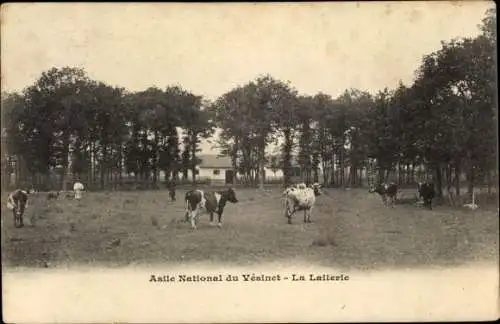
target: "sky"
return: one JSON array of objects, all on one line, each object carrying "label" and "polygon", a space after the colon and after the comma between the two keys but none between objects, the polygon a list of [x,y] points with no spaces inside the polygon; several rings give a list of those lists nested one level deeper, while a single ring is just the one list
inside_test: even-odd
[{"label": "sky", "polygon": [[[485,1],[387,2],[344,2],[240,4],[224,3],[33,3],[3,4],[1,12],[1,85],[3,91],[19,91],[34,82],[42,72],[54,67],[72,66],[84,68],[91,78],[134,91],[143,90],[151,86],[163,87],[177,85],[212,100],[238,85],[242,85],[264,74],[289,82],[301,93],[313,95],[320,91],[335,97],[348,88],[356,88],[374,93],[386,87],[394,89],[400,81],[410,85],[423,56],[439,49],[441,41],[459,37],[476,36],[479,32],[478,27],[487,9],[494,6],[494,2]],[[203,153],[210,153],[211,144],[203,142]]]}]

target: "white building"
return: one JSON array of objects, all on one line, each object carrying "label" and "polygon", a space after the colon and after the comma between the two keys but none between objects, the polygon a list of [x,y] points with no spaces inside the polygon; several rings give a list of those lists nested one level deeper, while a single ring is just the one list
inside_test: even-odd
[{"label": "white building", "polygon": [[[232,166],[230,157],[219,157],[213,154],[204,154],[197,157],[202,161],[197,167],[197,179],[202,180],[210,179],[212,181],[228,183],[232,183],[235,175],[239,178],[242,176],[238,173],[236,173]],[[269,181],[276,180],[278,181],[283,179],[283,171],[280,167],[275,169],[271,168],[269,162],[264,169],[264,178]],[[296,174],[293,176],[299,177],[299,172],[298,167],[293,170]],[[190,170],[187,177],[191,178],[192,176]]]},{"label": "white building", "polygon": [[208,179],[228,183],[232,183],[235,172],[232,167],[230,157],[217,157],[217,155],[210,155],[202,155],[198,157],[202,162],[197,166],[197,171],[198,173],[197,178],[201,180]]}]

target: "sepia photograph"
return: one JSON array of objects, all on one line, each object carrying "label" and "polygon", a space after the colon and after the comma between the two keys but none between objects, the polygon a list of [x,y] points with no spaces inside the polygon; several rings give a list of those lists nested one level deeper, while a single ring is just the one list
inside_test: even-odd
[{"label": "sepia photograph", "polygon": [[4,3],[1,7],[1,230],[3,322],[15,323],[195,323],[459,321],[499,319],[499,248],[497,31],[496,4],[491,1],[346,1],[342,2],[133,3]]}]

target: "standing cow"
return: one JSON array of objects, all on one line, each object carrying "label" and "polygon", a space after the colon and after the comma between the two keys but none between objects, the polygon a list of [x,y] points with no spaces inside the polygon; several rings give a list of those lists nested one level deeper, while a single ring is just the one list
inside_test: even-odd
[{"label": "standing cow", "polygon": [[232,188],[228,188],[227,190],[210,192],[205,192],[201,190],[194,190],[188,191],[185,195],[185,205],[186,209],[185,216],[186,221],[190,221],[192,229],[196,229],[196,222],[202,213],[210,213],[210,221],[213,225],[213,214],[217,212],[218,218],[218,227],[222,227],[222,216],[224,208],[227,202],[238,203],[235,192]]},{"label": "standing cow", "polygon": [[311,216],[313,207],[316,201],[317,196],[321,195],[321,184],[316,183],[307,188],[305,184],[301,184],[294,186],[289,187],[282,193],[285,198],[285,215],[288,219],[288,224],[292,224],[292,218],[293,214],[297,211],[304,211],[304,223],[311,223]]},{"label": "standing cow", "polygon": [[391,206],[394,207],[396,200],[396,196],[398,191],[398,187],[396,183],[392,182],[388,183],[379,183],[377,186],[370,188],[369,192],[371,193],[375,193],[379,194],[382,199],[383,202],[387,207],[388,203],[388,199]]},{"label": "standing cow", "polygon": [[25,190],[17,189],[10,193],[7,200],[7,207],[13,211],[14,222],[14,226],[17,228],[23,227],[24,223],[23,218],[26,207],[27,207],[28,197],[30,190]]},{"label": "standing cow", "polygon": [[419,182],[417,185],[418,194],[418,198],[423,200],[423,203],[424,207],[428,207],[431,211],[432,209],[432,201],[435,196],[435,191],[434,184],[429,182]]}]

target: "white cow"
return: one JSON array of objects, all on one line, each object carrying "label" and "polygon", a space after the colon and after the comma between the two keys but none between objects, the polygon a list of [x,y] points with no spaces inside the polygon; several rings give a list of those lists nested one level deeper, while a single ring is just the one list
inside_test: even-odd
[{"label": "white cow", "polygon": [[315,183],[310,187],[306,187],[305,184],[299,184],[293,187],[288,188],[282,193],[285,197],[285,215],[288,219],[288,224],[292,223],[292,218],[293,214],[297,211],[304,211],[304,223],[310,223],[312,210],[316,200],[317,196],[321,195],[321,184]]}]

